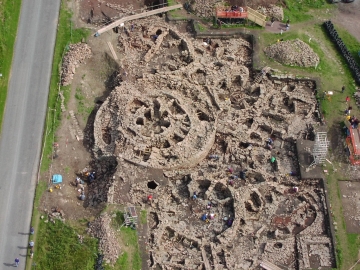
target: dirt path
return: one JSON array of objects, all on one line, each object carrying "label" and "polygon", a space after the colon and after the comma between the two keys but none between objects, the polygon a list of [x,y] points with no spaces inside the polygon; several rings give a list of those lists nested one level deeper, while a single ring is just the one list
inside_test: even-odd
[{"label": "dirt path", "polygon": [[[360,1],[356,0],[354,2],[350,3],[338,3],[338,8],[332,20],[334,23],[338,24],[343,27],[360,42],[360,29],[359,25],[360,11]],[[359,50],[360,52],[360,47]]]}]

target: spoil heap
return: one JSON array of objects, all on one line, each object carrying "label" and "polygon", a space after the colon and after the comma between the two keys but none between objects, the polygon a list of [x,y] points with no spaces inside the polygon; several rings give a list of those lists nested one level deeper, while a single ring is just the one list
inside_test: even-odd
[{"label": "spoil heap", "polygon": [[70,43],[68,52],[65,55],[63,59],[62,65],[61,76],[61,84],[64,86],[71,84],[71,82],[75,73],[77,67],[87,59],[91,57],[92,53],[91,52],[91,48],[85,43],[78,43],[76,44],[71,44]]},{"label": "spoil heap", "polygon": [[320,60],[318,55],[314,52],[310,46],[304,42],[298,39],[294,39],[296,40],[291,40],[278,42],[265,48],[264,51],[267,56],[282,64],[293,66],[308,67],[316,67],[319,63]]},{"label": "spoil heap", "polygon": [[284,18],[283,8],[279,6],[274,5],[270,5],[266,7],[264,6],[259,6],[257,9],[257,11],[265,15],[269,18],[273,18],[272,17],[279,21],[282,21]]},{"label": "spoil heap", "polygon": [[99,248],[100,252],[104,255],[104,259],[107,263],[111,264],[115,263],[118,257],[120,252],[120,247],[116,235],[115,231],[111,228],[111,218],[107,213],[98,217],[95,221],[91,222],[88,232],[94,237],[99,238]]}]

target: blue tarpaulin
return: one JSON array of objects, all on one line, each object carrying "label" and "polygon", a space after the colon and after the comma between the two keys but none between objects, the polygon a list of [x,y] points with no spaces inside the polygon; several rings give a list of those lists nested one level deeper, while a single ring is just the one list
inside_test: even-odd
[{"label": "blue tarpaulin", "polygon": [[54,175],[53,175],[52,179],[52,183],[55,184],[62,183],[62,175],[56,174]]}]

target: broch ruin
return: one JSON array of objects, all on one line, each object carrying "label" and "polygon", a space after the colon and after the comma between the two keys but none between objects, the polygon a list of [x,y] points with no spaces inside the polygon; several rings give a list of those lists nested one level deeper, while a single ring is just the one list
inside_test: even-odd
[{"label": "broch ruin", "polygon": [[[258,269],[260,264],[270,264],[274,267],[265,269],[331,269],[334,265],[334,249],[329,226],[328,210],[322,179],[301,179],[296,150],[296,140],[303,138],[309,125],[319,126],[320,117],[314,92],[316,87],[313,80],[297,80],[291,75],[277,77],[271,68],[265,66],[260,72],[252,69],[252,44],[250,38],[216,39],[195,39],[177,30],[174,25],[166,24],[158,16],[132,21],[134,29],[119,29],[117,53],[122,55],[118,78],[119,84],[97,109],[92,135],[94,139],[93,152],[96,159],[90,165],[97,175],[97,179],[86,187],[86,204],[92,206],[104,202],[140,206],[148,209],[148,265],[150,269]],[[105,255],[110,263],[115,261],[119,252],[117,248],[113,255]],[[84,47],[85,55],[91,55],[91,48]],[[97,220],[91,227],[101,227],[101,221]],[[74,73],[76,69],[71,66],[63,69]],[[108,238],[111,233],[104,229],[102,234]],[[104,250],[110,246],[101,241]],[[153,200],[147,199],[150,193]]]}]

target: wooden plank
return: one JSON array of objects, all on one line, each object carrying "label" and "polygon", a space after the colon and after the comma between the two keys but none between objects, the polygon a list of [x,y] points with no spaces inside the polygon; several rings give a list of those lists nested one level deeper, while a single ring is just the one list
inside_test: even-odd
[{"label": "wooden plank", "polygon": [[263,269],[270,270],[284,270],[280,268],[274,264],[270,262],[263,260],[260,264],[260,265]]},{"label": "wooden plank", "polygon": [[206,253],[203,247],[201,247],[202,256],[204,265],[205,266],[205,270],[211,270],[211,269],[208,259],[206,255]]},{"label": "wooden plank", "polygon": [[249,7],[247,7],[248,15],[248,19],[252,21],[261,26],[265,27],[266,25],[266,16],[254,10]]},{"label": "wooden plank", "polygon": [[112,45],[111,42],[108,41],[107,43],[112,54],[114,59],[117,60],[118,60],[118,58]]},{"label": "wooden plank", "polygon": [[145,11],[145,12],[133,15],[128,16],[115,21],[112,23],[100,29],[96,32],[95,36],[97,36],[101,34],[118,26],[119,26],[127,21],[129,21],[146,17],[161,13],[167,12],[171,10],[182,8],[182,4],[178,4],[178,5],[171,6],[157,9],[149,11]]}]

